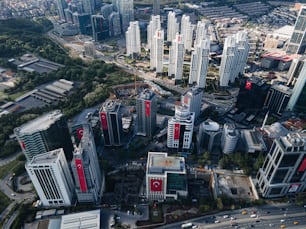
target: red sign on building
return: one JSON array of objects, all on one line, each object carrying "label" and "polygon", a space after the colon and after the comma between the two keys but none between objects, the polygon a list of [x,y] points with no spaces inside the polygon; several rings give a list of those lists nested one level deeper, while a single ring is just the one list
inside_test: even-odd
[{"label": "red sign on building", "polygon": [[303,161],[300,166],[298,170],[298,172],[304,172],[306,168],[306,158],[304,158]]},{"label": "red sign on building", "polygon": [[151,192],[161,192],[162,190],[162,180],[155,179],[151,179],[150,182],[150,186]]},{"label": "red sign on building", "polygon": [[247,80],[245,85],[245,89],[250,90],[252,89],[252,82]]},{"label": "red sign on building", "polygon": [[107,119],[106,112],[100,112],[100,117],[103,131],[104,130],[108,130]]},{"label": "red sign on building", "polygon": [[183,100],[184,104],[188,105],[189,101],[189,98],[186,96],[185,95]]},{"label": "red sign on building", "polygon": [[76,131],[78,140],[81,140],[83,136],[83,133],[84,129],[82,128],[78,128]]},{"label": "red sign on building", "polygon": [[25,144],[23,141],[21,142],[20,143],[23,150],[26,148]]},{"label": "red sign on building", "polygon": [[174,140],[178,140],[180,136],[180,125],[181,124],[177,123],[175,124],[174,125]]},{"label": "red sign on building", "polygon": [[78,176],[80,185],[80,189],[82,192],[86,192],[87,190],[86,179],[84,174],[84,170],[82,164],[82,160],[80,159],[75,159],[75,162]]},{"label": "red sign on building", "polygon": [[150,115],[150,106],[151,102],[147,100],[145,102],[145,113],[146,117],[149,117]]}]

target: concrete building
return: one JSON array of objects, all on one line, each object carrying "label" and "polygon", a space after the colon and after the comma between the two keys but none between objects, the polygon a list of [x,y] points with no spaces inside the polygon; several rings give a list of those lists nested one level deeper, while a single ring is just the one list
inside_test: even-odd
[{"label": "concrete building", "polygon": [[194,47],[196,47],[202,40],[207,39],[208,33],[209,21],[207,21],[203,19],[202,20],[197,22],[195,37],[194,43]]},{"label": "concrete building", "polygon": [[113,4],[116,11],[119,12],[120,15],[121,25],[123,32],[126,32],[128,27],[129,27],[130,22],[134,20],[134,5],[133,0],[112,0],[112,4]]},{"label": "concrete building", "polygon": [[60,222],[60,229],[82,228],[92,229],[96,229],[101,228],[101,218],[100,220],[101,214],[101,210],[99,209],[97,210],[93,210],[84,212],[80,212],[71,214],[65,215],[62,216]]},{"label": "concrete building", "polygon": [[83,11],[83,13],[89,14],[93,14],[95,10],[95,0],[81,0]]},{"label": "concrete building", "polygon": [[91,17],[91,21],[93,37],[94,40],[97,41],[106,40],[104,39],[109,38],[109,24],[108,19],[101,15],[92,15]]},{"label": "concrete building", "polygon": [[59,110],[55,110],[45,114],[24,124],[21,126],[14,129],[15,134],[27,161],[31,161],[34,156],[46,153],[59,148],[63,148],[65,155],[67,160],[70,161],[72,158],[73,147],[72,142],[67,124],[66,118],[63,113]]},{"label": "concrete building", "polygon": [[167,22],[167,41],[172,42],[176,37],[176,35],[179,31],[179,22],[178,24],[176,16],[174,12],[170,12],[168,13]]},{"label": "concrete building", "polygon": [[56,4],[58,12],[59,18],[62,21],[66,21],[65,13],[64,11],[67,7],[68,6],[66,1],[64,0],[56,0]]},{"label": "concrete building", "polygon": [[303,70],[303,65],[305,64],[305,60],[306,60],[305,56],[301,56],[293,59],[289,69],[287,73],[287,77],[288,81],[287,82],[287,86],[294,87],[298,78],[300,75],[302,68]]},{"label": "concrete building", "polygon": [[84,41],[84,52],[85,56],[88,56],[94,58],[96,57],[96,50],[95,45],[94,43],[90,41],[86,41],[85,43]]},{"label": "concrete building", "polygon": [[241,131],[241,136],[243,140],[246,147],[246,152],[249,153],[253,154],[254,153],[259,153],[267,150],[264,142],[263,139],[262,132],[259,131],[255,129],[244,129],[242,130]]},{"label": "concrete building", "polygon": [[181,197],[187,197],[188,193],[187,178],[187,172],[185,166],[185,161],[184,157],[176,157],[170,156],[166,153],[156,152],[148,152],[148,156],[146,168],[146,196],[148,200],[160,200],[173,199],[177,200]]},{"label": "concrete building", "polygon": [[239,131],[236,129],[234,124],[232,124],[226,123],[228,124],[224,124],[221,139],[221,143],[222,151],[224,154],[228,154],[233,153],[236,148],[236,146],[240,136]]},{"label": "concrete building", "polygon": [[292,91],[289,87],[282,85],[272,85],[269,90],[266,98],[264,104],[263,108],[269,110],[270,113],[279,117],[280,117],[285,110],[289,101]]},{"label": "concrete building", "polygon": [[194,116],[195,120],[200,114],[202,105],[203,94],[203,90],[199,88],[195,87],[192,88],[188,89],[181,97],[181,105],[188,108],[187,109],[191,112],[194,112]]},{"label": "concrete building", "polygon": [[238,76],[244,74],[247,61],[250,47],[249,45],[248,36],[247,32],[243,31],[240,31],[235,35],[236,39],[237,52],[236,61],[236,65],[234,69],[237,71],[234,74],[236,75],[232,76],[231,80],[232,84]]},{"label": "concrete building", "polygon": [[191,51],[191,49],[193,41],[193,33],[194,27],[190,21],[190,17],[184,14],[181,19],[181,28],[180,33],[182,36],[185,49],[185,50],[190,51]]},{"label": "concrete building", "polygon": [[197,87],[201,88],[205,88],[206,84],[206,77],[208,70],[209,57],[210,47],[210,41],[208,37],[206,37],[206,39],[201,40],[195,47],[191,57],[191,64],[189,76],[189,85],[194,85]]},{"label": "concrete building", "polygon": [[160,0],[153,0],[153,13],[152,11],[153,15],[159,15],[160,13]]},{"label": "concrete building", "polygon": [[305,54],[306,44],[306,6],[302,6],[297,17],[293,32],[288,45],[287,48],[286,52],[289,54]]},{"label": "concrete building", "polygon": [[121,35],[121,31],[120,16],[118,12],[112,12],[109,17],[108,19],[109,21],[109,27],[110,35],[111,37],[115,37]]},{"label": "concrete building", "polygon": [[137,135],[147,136],[148,137],[153,137],[156,127],[156,122],[157,102],[157,98],[154,92],[148,89],[146,89],[137,97],[136,101],[137,123]]},{"label": "concrete building", "polygon": [[41,201],[44,207],[48,207],[71,206],[73,203],[74,191],[74,187],[73,180],[70,173],[68,164],[65,157],[64,152],[62,148],[55,150],[38,155],[35,155],[31,160],[26,163],[25,167],[30,178]]},{"label": "concrete building", "polygon": [[151,19],[147,27],[147,45],[151,52],[152,46],[153,38],[156,34],[157,29],[158,30],[161,30],[161,24],[160,15],[153,15],[152,14]]},{"label": "concrete building", "polygon": [[194,113],[189,111],[187,107],[181,106],[176,106],[175,109],[175,116],[168,120],[167,141],[167,147],[173,149],[177,150],[179,152],[188,152],[191,148],[192,138],[193,134],[194,118]]},{"label": "concrete building", "polygon": [[197,139],[198,153],[203,153],[204,151],[202,150],[208,150],[208,152],[211,152],[214,146],[218,142],[221,137],[221,133],[222,133],[220,126],[218,123],[213,121],[209,119],[206,120],[200,124],[199,131],[198,136],[197,134]]},{"label": "concrete building", "polygon": [[140,32],[139,25],[138,21],[131,21],[129,26],[126,32],[126,45],[127,55],[132,57],[141,53],[141,49]]},{"label": "concrete building", "polygon": [[121,104],[119,101],[111,100],[107,100],[107,101],[103,103],[100,109],[100,118],[104,143],[107,146],[120,146],[121,144],[122,122],[122,117],[120,109]]},{"label": "concrete building", "polygon": [[306,166],[306,137],[305,133],[290,133],[286,136],[282,136],[274,140],[273,144],[262,166],[259,170],[257,176],[257,180],[258,186],[262,196],[265,198],[276,198],[300,192],[305,192],[306,184],[306,172],[305,174]]},{"label": "concrete building", "polygon": [[176,34],[176,36],[174,40],[172,41],[172,45],[169,52],[169,58],[168,75],[169,77],[173,77],[175,81],[175,84],[180,83],[182,79],[183,72],[184,52],[185,54],[184,44],[182,38],[182,36],[178,34]]},{"label": "concrete building", "polygon": [[164,30],[156,30],[154,37],[153,35],[152,43],[150,51],[150,69],[156,71],[156,73],[163,73],[163,66],[164,48]]},{"label": "concrete building", "polygon": [[73,159],[71,163],[71,166],[74,177],[75,183],[75,190],[78,202],[81,203],[88,203],[99,204],[103,193],[104,187],[104,178],[101,172],[97,155],[96,148],[92,131],[89,125],[84,127],[83,134],[81,141],[79,145],[75,150],[73,155]]}]

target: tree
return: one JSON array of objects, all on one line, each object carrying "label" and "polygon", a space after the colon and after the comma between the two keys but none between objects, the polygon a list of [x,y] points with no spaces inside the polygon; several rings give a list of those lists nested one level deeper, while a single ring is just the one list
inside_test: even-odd
[{"label": "tree", "polygon": [[262,166],[265,159],[265,157],[264,157],[262,152],[260,152],[254,164],[254,170],[257,171],[258,171],[261,166]]}]

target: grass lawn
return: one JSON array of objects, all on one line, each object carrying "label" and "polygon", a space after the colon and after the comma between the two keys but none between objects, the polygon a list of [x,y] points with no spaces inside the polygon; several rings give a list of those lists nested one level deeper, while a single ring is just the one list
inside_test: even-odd
[{"label": "grass lawn", "polygon": [[14,169],[16,169],[21,166],[24,166],[25,162],[24,161],[14,160],[7,164],[0,167],[0,176],[1,180],[3,178],[9,173],[14,171]]},{"label": "grass lawn", "polygon": [[0,212],[4,212],[3,211],[11,202],[9,198],[3,193],[0,191]]},{"label": "grass lawn", "polygon": [[8,97],[12,100],[14,100],[19,97],[27,93],[28,92],[30,91],[22,91],[24,92],[20,92],[13,94],[9,95]]}]

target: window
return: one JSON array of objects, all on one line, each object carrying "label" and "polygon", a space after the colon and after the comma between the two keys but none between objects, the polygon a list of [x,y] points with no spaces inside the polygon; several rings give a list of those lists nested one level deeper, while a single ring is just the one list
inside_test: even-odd
[{"label": "window", "polygon": [[271,184],[282,183],[284,180],[288,171],[288,169],[277,169],[275,173],[271,182]]},{"label": "window", "polygon": [[269,195],[270,193],[270,195],[274,195],[281,194],[282,188],[283,187],[278,187],[280,188],[271,188]]},{"label": "window", "polygon": [[286,154],[288,155],[284,155],[279,165],[279,167],[290,167],[294,166],[299,156],[299,154]]}]

